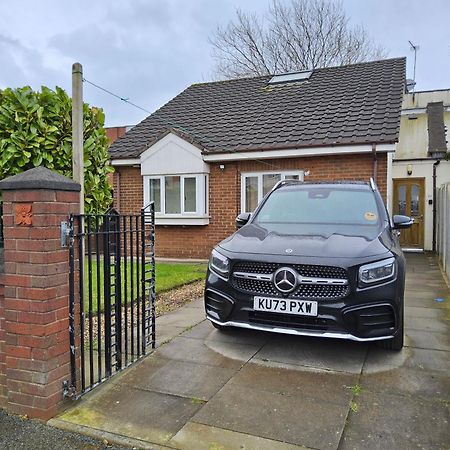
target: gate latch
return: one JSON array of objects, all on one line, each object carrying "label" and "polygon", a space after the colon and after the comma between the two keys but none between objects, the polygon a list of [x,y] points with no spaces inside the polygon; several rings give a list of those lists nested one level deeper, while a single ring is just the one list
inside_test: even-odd
[{"label": "gate latch", "polygon": [[63,398],[68,398],[75,399],[76,397],[76,391],[75,387],[71,384],[70,384],[68,380],[64,380],[63,383]]},{"label": "gate latch", "polygon": [[72,230],[68,222],[64,221],[62,221],[60,231],[61,231],[60,235],[61,241],[61,247],[66,248],[64,247],[68,247],[71,234]]}]

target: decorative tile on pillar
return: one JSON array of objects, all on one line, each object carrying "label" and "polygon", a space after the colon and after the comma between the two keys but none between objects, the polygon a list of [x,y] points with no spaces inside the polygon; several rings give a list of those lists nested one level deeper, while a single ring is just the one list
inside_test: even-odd
[{"label": "decorative tile on pillar", "polygon": [[16,225],[23,226],[31,226],[32,224],[32,204],[30,203],[19,203],[21,204],[16,204]]}]

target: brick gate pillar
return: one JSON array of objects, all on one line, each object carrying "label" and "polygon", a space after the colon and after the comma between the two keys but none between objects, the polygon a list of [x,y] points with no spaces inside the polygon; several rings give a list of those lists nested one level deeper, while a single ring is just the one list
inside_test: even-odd
[{"label": "brick gate pillar", "polygon": [[62,382],[70,378],[70,368],[68,320],[69,270],[67,248],[62,248],[60,238],[60,223],[67,220],[68,213],[79,213],[79,198],[80,184],[42,167],[38,167],[0,181],[3,200],[4,238],[4,295],[3,306],[5,343],[6,407],[11,412],[45,420],[55,415],[63,400]]}]

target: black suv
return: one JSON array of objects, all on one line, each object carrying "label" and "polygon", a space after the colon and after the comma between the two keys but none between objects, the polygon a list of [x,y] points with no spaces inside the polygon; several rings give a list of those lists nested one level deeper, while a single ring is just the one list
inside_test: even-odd
[{"label": "black suv", "polygon": [[287,180],[278,183],[263,200],[253,214],[240,214],[237,219],[238,231],[217,245],[211,254],[205,289],[205,305],[207,317],[216,328],[237,327],[299,335],[340,338],[361,341],[379,341],[386,348],[399,351],[403,346],[403,336],[405,261],[399,242],[397,229],[409,227],[413,221],[407,216],[394,216],[391,221],[378,190],[373,182],[339,182],[313,183]]}]

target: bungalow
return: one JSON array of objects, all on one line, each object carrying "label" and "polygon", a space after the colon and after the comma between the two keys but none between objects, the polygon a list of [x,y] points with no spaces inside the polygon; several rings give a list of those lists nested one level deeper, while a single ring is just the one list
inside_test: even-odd
[{"label": "bungalow", "polygon": [[405,57],[296,73],[219,81],[192,85],[113,143],[110,148],[112,164],[116,170],[114,177],[114,205],[123,214],[136,212],[151,201],[155,201],[156,217],[157,255],[161,257],[206,258],[214,245],[235,230],[235,217],[241,212],[251,212],[277,181],[284,179],[315,180],[356,179],[375,179],[383,196],[390,203],[392,193],[387,191],[392,170],[392,157],[399,134],[401,102],[405,89]]}]

